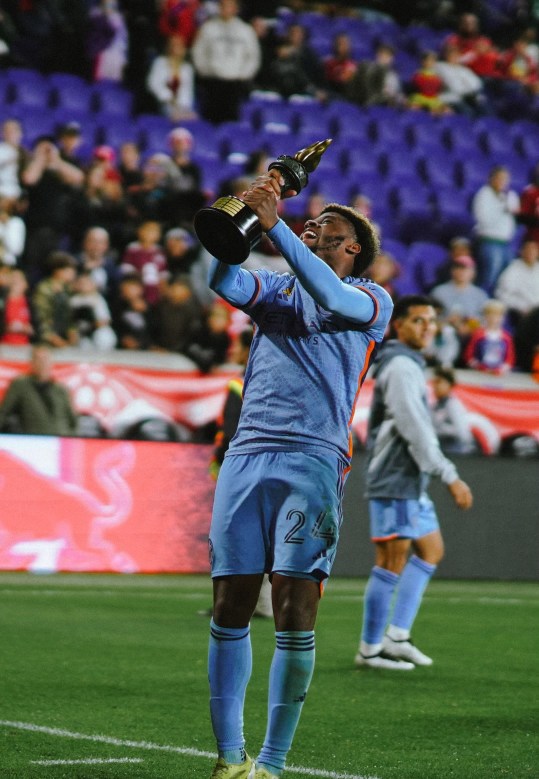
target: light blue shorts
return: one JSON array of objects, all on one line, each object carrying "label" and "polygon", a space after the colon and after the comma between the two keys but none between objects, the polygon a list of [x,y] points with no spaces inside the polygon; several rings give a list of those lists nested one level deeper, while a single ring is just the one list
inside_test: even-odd
[{"label": "light blue shorts", "polygon": [[373,542],[388,540],[395,538],[405,538],[416,539],[424,536],[439,529],[439,524],[433,501],[425,495],[416,500],[394,499],[369,499],[369,510],[371,533],[371,538]]},{"label": "light blue shorts", "polygon": [[252,454],[226,455],[217,482],[209,540],[211,572],[212,577],[231,575],[276,572],[320,581],[329,576],[335,556],[342,518],[341,507],[346,468],[338,456],[329,452],[317,453],[271,451]]}]

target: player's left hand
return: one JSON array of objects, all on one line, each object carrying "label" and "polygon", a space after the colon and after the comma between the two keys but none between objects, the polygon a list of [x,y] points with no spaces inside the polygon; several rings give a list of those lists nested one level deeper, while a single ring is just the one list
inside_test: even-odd
[{"label": "player's left hand", "polygon": [[464,510],[470,509],[473,504],[473,496],[470,487],[462,479],[456,479],[455,481],[447,485],[450,493],[457,507]]},{"label": "player's left hand", "polygon": [[258,188],[264,188],[268,191],[273,191],[277,199],[283,199],[292,197],[298,194],[296,190],[291,189],[287,189],[283,192],[285,182],[281,172],[277,168],[273,168],[267,172],[257,177],[246,192],[242,194],[242,199],[244,199],[243,195],[252,190]]},{"label": "player's left hand", "polygon": [[284,184],[282,176],[277,170],[271,170],[266,174],[259,176],[251,185],[248,190],[242,193],[241,198],[254,212],[257,216],[263,230],[267,231],[273,227],[277,222],[279,218],[277,210],[277,204],[281,197],[281,188]]}]

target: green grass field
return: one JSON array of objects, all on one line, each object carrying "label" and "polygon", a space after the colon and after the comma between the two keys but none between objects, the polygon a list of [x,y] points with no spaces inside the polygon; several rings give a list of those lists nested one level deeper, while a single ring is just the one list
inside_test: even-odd
[{"label": "green grass field", "polygon": [[[206,655],[209,619],[196,613],[210,604],[210,584],[207,577],[75,575],[42,576],[0,573],[0,779],[139,779],[208,779],[215,757],[207,703]],[[322,602],[317,628],[317,666],[284,777],[329,777],[335,779],[483,779],[539,777],[539,683],[538,679],[539,585],[518,583],[432,582],[415,629],[416,643],[435,659],[435,665],[403,674],[353,668],[360,626],[364,581],[333,579]],[[256,756],[265,729],[266,679],[273,648],[273,625],[258,619],[251,624],[255,663],[246,705],[247,749]]]}]

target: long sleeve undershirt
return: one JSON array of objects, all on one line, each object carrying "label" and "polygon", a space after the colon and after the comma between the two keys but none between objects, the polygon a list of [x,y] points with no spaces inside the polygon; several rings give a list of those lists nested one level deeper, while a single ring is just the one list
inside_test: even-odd
[{"label": "long sleeve undershirt", "polygon": [[[326,310],[356,322],[368,322],[374,317],[375,305],[370,295],[351,285],[343,283],[332,269],[309,249],[287,226],[283,221],[279,220],[267,234],[288,262],[301,284],[319,305]],[[246,305],[255,293],[256,283],[252,273],[243,269],[238,265],[227,265],[214,259],[209,269],[209,284],[212,289],[232,304],[240,307]]]}]

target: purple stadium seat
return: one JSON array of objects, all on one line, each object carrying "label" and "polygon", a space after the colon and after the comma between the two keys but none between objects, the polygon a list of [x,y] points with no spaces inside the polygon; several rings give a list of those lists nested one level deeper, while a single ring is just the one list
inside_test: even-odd
[{"label": "purple stadium seat", "polygon": [[319,58],[324,58],[328,56],[332,53],[333,46],[332,41],[332,35],[322,32],[322,27],[309,36],[309,45]]},{"label": "purple stadium seat", "polygon": [[407,244],[417,239],[430,237],[435,214],[432,199],[432,194],[429,188],[417,186],[402,186],[394,189],[392,194],[396,208],[395,222],[398,238]]},{"label": "purple stadium seat", "polygon": [[537,122],[525,119],[523,120],[517,120],[509,124],[508,131],[514,142],[516,150],[524,157],[528,157],[527,151],[523,148],[522,143],[523,139],[528,138],[533,138],[537,139],[533,142],[539,146],[539,127]]},{"label": "purple stadium seat", "polygon": [[284,214],[285,218],[291,217],[292,218],[301,218],[305,216],[307,208],[307,204],[309,197],[312,192],[310,192],[306,189],[304,189],[295,197],[284,200]]},{"label": "purple stadium seat", "polygon": [[[50,90],[49,83],[45,76],[38,71],[32,69],[15,67],[11,67],[2,72],[2,77],[9,83],[9,100],[15,102],[37,107],[42,106],[48,103]],[[40,91],[42,94],[36,97],[35,93]],[[24,99],[29,97],[29,101]]]},{"label": "purple stadium seat", "polygon": [[360,123],[369,121],[369,117],[363,108],[355,104],[339,98],[335,98],[328,104],[327,109],[329,115],[338,123],[342,121],[346,123]]},{"label": "purple stadium seat", "polygon": [[142,132],[138,135],[140,145],[144,152],[161,152],[169,154],[170,152],[170,145],[168,141],[168,132],[170,132],[170,128],[165,129],[156,127],[146,129],[146,131]]},{"label": "purple stadium seat", "polygon": [[243,175],[243,165],[238,164],[226,163],[207,165],[202,168],[202,182],[203,190],[207,192],[209,198],[215,198],[218,194],[220,189],[227,181]]},{"label": "purple stadium seat", "polygon": [[362,147],[350,150],[343,152],[343,163],[345,172],[349,175],[361,178],[362,174],[373,175],[380,177],[380,163],[378,155],[373,153],[372,149]]},{"label": "purple stadium seat", "polygon": [[481,154],[465,156],[457,161],[455,167],[457,183],[460,187],[463,187],[469,190],[474,188],[478,189],[481,186],[486,183],[490,172],[495,163],[489,158]]},{"label": "purple stadium seat", "polygon": [[11,91],[11,98],[12,102],[25,107],[45,110],[49,107],[51,100],[51,90],[46,79],[38,74],[34,74],[33,77],[27,80],[13,81],[10,77]]},{"label": "purple stadium seat", "polygon": [[56,125],[54,115],[39,108],[30,107],[22,105],[14,105],[9,112],[9,116],[18,119],[21,124],[23,132],[23,145],[28,148],[31,148],[38,137],[45,135],[54,135],[56,130]]},{"label": "purple stadium seat", "polygon": [[285,125],[292,130],[296,128],[296,115],[298,110],[297,106],[284,102],[267,102],[263,104],[259,104],[257,114],[257,127],[264,128],[269,124]]},{"label": "purple stadium seat", "polygon": [[521,137],[520,142],[520,147],[524,157],[532,162],[532,164],[539,159],[539,135],[530,133]]},{"label": "purple stadium seat", "polygon": [[142,134],[149,129],[153,130],[156,129],[160,129],[164,132],[170,131],[175,124],[165,116],[158,114],[139,114],[136,118],[137,125]]},{"label": "purple stadium seat", "polygon": [[7,105],[11,100],[11,84],[5,74],[6,73],[0,73],[0,105],[4,110]]},{"label": "purple stadium seat", "polygon": [[443,135],[444,126],[438,123],[428,122],[421,122],[417,123],[411,123],[406,126],[406,136],[411,146],[417,153],[429,155],[433,152],[443,151],[445,147]]},{"label": "purple stadium seat", "polygon": [[124,118],[120,117],[107,116],[105,120],[101,114],[96,118],[98,143],[108,145],[116,149],[125,142],[139,142],[139,132],[136,123],[132,121],[129,117]]},{"label": "purple stadium seat", "polygon": [[134,97],[132,93],[116,82],[112,81],[99,81],[94,84],[93,89],[95,110],[100,113],[109,116],[130,117],[133,109]]},{"label": "purple stadium seat", "polygon": [[514,140],[508,132],[508,124],[502,120],[495,117],[487,117],[475,121],[473,130],[475,135],[478,139],[481,149],[488,155],[492,156],[496,154],[512,154],[515,150]]},{"label": "purple stadium seat", "polygon": [[283,132],[283,127],[275,128],[268,126],[262,131],[258,133],[259,148],[264,148],[273,159],[283,154],[294,155],[299,149],[294,133],[290,131]]},{"label": "purple stadium seat", "polygon": [[385,187],[390,193],[390,203],[395,204],[398,199],[398,192],[402,189],[416,190],[422,192],[428,189],[430,191],[429,186],[424,181],[418,172],[412,173],[398,170],[392,173],[387,173],[383,179]]},{"label": "purple stadium seat", "polygon": [[470,211],[468,197],[454,188],[444,189],[440,188],[434,192],[434,197],[436,213],[436,219],[433,225],[436,243],[447,243],[454,237],[458,235],[470,237],[473,229],[474,219]]},{"label": "purple stadium seat", "polygon": [[393,282],[396,293],[400,296],[411,294],[417,294],[422,292],[422,291],[414,275],[406,263],[399,263],[400,267],[400,271],[398,276]]},{"label": "purple stadium seat", "polygon": [[247,155],[261,148],[260,135],[252,130],[251,126],[238,122],[226,122],[219,126],[215,132],[215,142],[221,153],[224,159],[233,152],[242,153]]},{"label": "purple stadium seat", "polygon": [[261,124],[260,116],[261,110],[259,103],[254,101],[247,100],[241,104],[239,114],[239,120],[243,123],[249,124],[254,128],[259,128]]},{"label": "purple stadium seat", "polygon": [[334,122],[332,129],[331,137],[341,142],[345,146],[347,146],[352,154],[356,151],[360,151],[372,146],[372,140],[369,133],[369,129],[366,122],[347,122],[343,121],[342,123]]},{"label": "purple stadium seat", "polygon": [[416,59],[421,56],[422,52],[429,50],[440,52],[443,41],[448,34],[447,30],[435,30],[429,27],[417,24],[410,24],[403,33],[401,40],[401,45],[411,54],[415,55]]},{"label": "purple stadium seat", "polygon": [[348,174],[346,178],[352,182],[352,188],[355,193],[363,194],[371,199],[374,210],[378,207],[386,213],[393,213],[393,207],[390,201],[390,190],[386,185],[384,181],[379,174],[370,174],[366,173],[360,176],[352,175]]},{"label": "purple stadium seat", "polygon": [[465,124],[461,125],[458,124],[446,126],[443,135],[448,148],[455,154],[462,155],[479,155],[482,151],[478,139],[474,133],[470,124]]},{"label": "purple stadium seat", "polygon": [[419,67],[419,60],[417,56],[401,49],[396,51],[395,60],[395,68],[398,72],[401,79],[404,83],[408,82]]},{"label": "purple stadium seat", "polygon": [[456,182],[455,175],[455,161],[452,156],[447,150],[439,149],[433,149],[418,158],[418,168],[422,176],[427,184],[434,188],[454,186]]},{"label": "purple stadium seat", "polygon": [[82,113],[89,113],[93,111],[94,103],[94,95],[92,87],[82,79],[72,76],[73,80],[66,80],[50,79],[52,86],[52,102],[55,107],[71,110]]},{"label": "purple stadium seat", "polygon": [[380,148],[387,148],[391,149],[397,146],[400,148],[407,148],[408,146],[406,130],[395,117],[382,119],[373,117],[369,126],[369,131],[374,143]]},{"label": "purple stadium seat", "polygon": [[375,49],[375,41],[366,37],[357,37],[351,36],[351,55],[356,61],[369,60],[374,59]]},{"label": "purple stadium seat", "polygon": [[320,176],[315,179],[316,171],[310,176],[309,191],[316,186],[316,191],[324,196],[327,202],[337,202],[345,204],[349,203],[355,183],[354,181],[339,174],[333,176],[328,174]]},{"label": "purple stadium seat", "polygon": [[391,253],[402,267],[405,267],[407,263],[408,249],[405,243],[397,239],[386,237],[382,233],[381,250]]},{"label": "purple stadium seat", "polygon": [[400,147],[394,147],[388,151],[382,151],[379,157],[381,167],[381,171],[384,176],[398,176],[403,179],[407,176],[414,178],[418,177],[418,159],[414,152]]},{"label": "purple stadium seat", "polygon": [[332,118],[322,106],[311,107],[311,105],[307,104],[294,112],[293,117],[295,131],[301,133],[305,136],[307,134],[311,136],[313,140],[322,140],[331,136],[333,125]]},{"label": "purple stadium seat", "polygon": [[443,245],[432,242],[419,240],[413,242],[409,245],[408,256],[408,265],[415,280],[418,286],[422,292],[429,292],[437,282],[439,276],[440,268],[448,262],[448,251]]}]

